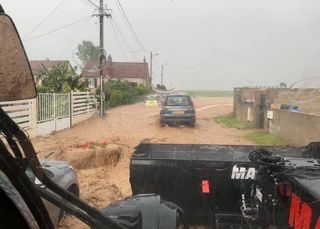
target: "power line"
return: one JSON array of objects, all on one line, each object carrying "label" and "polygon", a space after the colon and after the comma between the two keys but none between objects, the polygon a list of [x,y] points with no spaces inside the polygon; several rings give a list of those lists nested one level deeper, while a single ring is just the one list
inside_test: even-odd
[{"label": "power line", "polygon": [[82,26],[82,23],[81,26],[80,30],[76,31],[78,32],[74,34],[76,35],[71,39],[72,40],[68,43],[71,45],[73,41],[75,41],[84,30],[86,30],[87,27],[89,23],[89,21],[91,18],[89,17],[85,22],[87,23]]},{"label": "power line", "polygon": [[143,50],[147,51],[146,49],[137,35],[134,30],[130,22],[129,21],[127,16],[124,10],[120,1],[121,0],[114,0],[116,4],[122,13],[122,14],[124,17],[126,23],[136,39]]},{"label": "power line", "polygon": [[48,16],[47,16],[36,26],[35,26],[33,30],[28,33],[25,38],[29,37],[34,31],[38,28],[46,21],[59,9],[64,2],[66,2],[66,0],[62,0],[57,7],[56,7],[50,12]]},{"label": "power line", "polygon": [[40,38],[44,36],[46,36],[50,34],[61,30],[67,28],[84,20],[92,16],[89,16],[78,20],[74,22],[61,27],[47,32],[33,37],[28,39],[23,40],[26,41],[30,41],[35,39]]},{"label": "power line", "polygon": [[111,26],[114,36],[120,47],[122,51],[123,56],[126,61],[128,60],[126,55],[124,54],[126,53],[125,48],[122,43],[118,36],[118,35],[114,26],[113,23],[110,22]]},{"label": "power line", "polygon": [[88,18],[81,23],[79,23],[77,27],[67,35],[65,39],[64,39],[59,43],[55,46],[53,48],[55,49],[60,48],[71,41],[72,41],[76,38],[71,38],[74,37],[78,36],[78,33],[81,33],[85,28],[86,30],[87,25],[89,22],[91,18],[92,17]]},{"label": "power line", "polygon": [[81,1],[87,4],[87,5],[94,9],[98,9],[99,6],[95,3],[90,0],[83,0]]},{"label": "power line", "polygon": [[[82,29],[78,31],[71,41],[66,45],[68,46],[64,49],[65,51],[61,54],[65,56],[68,51],[68,49],[72,44],[79,36],[84,30],[86,30],[87,27],[90,21],[90,17],[86,22],[86,24],[82,26],[82,23],[81,26]],[[76,54],[77,46],[73,49],[72,54],[73,61],[74,61],[76,65],[81,66],[81,62],[80,64],[78,60],[77,61]]]},{"label": "power line", "polygon": [[87,0],[88,2],[94,6],[94,7],[99,8],[99,6],[97,4],[90,0]]},{"label": "power line", "polygon": [[87,0],[82,0],[82,2],[83,2],[87,5],[93,9],[96,9],[96,7],[88,2]]},{"label": "power line", "polygon": [[95,3],[98,7],[100,3],[99,0],[89,0],[95,2],[94,5]]},{"label": "power line", "polygon": [[138,58],[133,51],[129,43],[124,35],[120,29],[118,25],[114,19],[112,17],[111,20],[111,24],[113,23],[115,27],[124,41],[127,47],[127,50],[130,51],[135,58],[137,61],[138,59]]},{"label": "power line", "polygon": [[[83,23],[80,23],[78,27],[73,31],[69,34],[67,39],[63,39],[65,40],[59,44],[58,45],[53,48],[58,51],[57,53],[64,55],[69,51],[69,49],[73,44],[73,43],[79,36],[87,27],[89,23],[91,18],[86,19],[88,20],[83,21]],[[72,36],[73,35],[75,36]]]},{"label": "power line", "polygon": [[127,48],[127,50],[132,50],[130,45],[129,44],[129,43],[120,29],[118,25],[114,20],[113,17],[110,22],[111,22],[112,27],[113,29],[117,28],[116,29],[124,41]]},{"label": "power line", "polygon": [[123,15],[125,21],[132,33],[138,42],[142,49],[146,50],[144,46],[135,32],[130,22],[129,21],[127,16],[124,10],[120,1],[121,0],[113,0],[117,3],[116,4],[120,10],[121,15]]}]

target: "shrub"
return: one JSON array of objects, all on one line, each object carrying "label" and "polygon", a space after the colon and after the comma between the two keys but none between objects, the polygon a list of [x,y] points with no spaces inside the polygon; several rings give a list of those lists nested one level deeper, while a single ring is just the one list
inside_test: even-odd
[{"label": "shrub", "polygon": [[[139,96],[148,94],[149,90],[148,88],[143,85],[138,85],[140,86],[136,87],[132,85],[127,81],[113,80],[108,80],[105,84],[105,96],[106,102],[109,102],[109,106],[112,107],[118,106],[124,104],[128,104],[133,103],[138,100],[137,99]],[[100,95],[100,91],[99,87],[96,91],[96,95],[98,96]]]},{"label": "shrub", "polygon": [[150,89],[142,84],[140,84],[137,88],[138,94],[141,95],[145,95],[149,94],[150,90]]},{"label": "shrub", "polygon": [[124,98],[123,92],[119,90],[113,90],[111,94],[111,96],[109,102],[110,107],[113,107],[123,104]]},{"label": "shrub", "polygon": [[138,93],[137,89],[128,82],[126,81],[115,80],[111,80],[107,82],[106,82],[105,86],[106,90],[106,97],[107,99],[109,94],[110,107],[111,106],[115,106],[123,104],[129,104],[134,102],[136,97]]}]

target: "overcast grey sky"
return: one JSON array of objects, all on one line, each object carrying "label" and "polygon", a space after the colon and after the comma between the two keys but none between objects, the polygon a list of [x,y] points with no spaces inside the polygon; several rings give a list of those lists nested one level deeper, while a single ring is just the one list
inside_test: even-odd
[{"label": "overcast grey sky", "polygon": [[[120,0],[135,31],[146,49],[144,51],[126,25],[114,0],[104,0],[108,7],[112,9],[113,20],[121,30],[123,38],[110,19],[106,19],[105,30],[105,43],[106,51],[112,55],[114,61],[141,61],[145,55],[149,61],[149,50],[160,54],[154,58],[154,79],[157,84],[160,80],[160,69],[162,64],[169,63],[165,67],[165,85],[184,89],[230,89],[236,86],[269,86],[278,85],[282,81],[290,84],[301,79],[320,76],[320,68],[319,60],[320,56],[320,2],[315,0],[199,0],[195,1],[187,0]],[[96,17],[86,18],[93,14],[94,10],[86,0],[66,0],[50,18],[32,33],[27,36],[52,10],[64,0],[5,0],[0,2],[6,11],[14,20],[23,40],[29,59],[67,59],[76,65],[75,50],[78,43],[85,39],[98,44],[98,24]],[[79,20],[84,19],[65,29],[38,38],[34,37]],[[97,0],[92,1],[98,4]]]}]

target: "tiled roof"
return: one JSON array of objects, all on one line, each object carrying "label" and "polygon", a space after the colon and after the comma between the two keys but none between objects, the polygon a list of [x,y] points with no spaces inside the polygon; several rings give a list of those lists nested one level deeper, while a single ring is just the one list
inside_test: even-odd
[{"label": "tiled roof", "polygon": [[68,60],[30,60],[30,64],[33,74],[36,75],[41,69],[46,68],[44,69],[49,69],[55,66],[60,65],[67,63],[70,64]]},{"label": "tiled roof", "polygon": [[[116,79],[131,78],[142,78],[147,79],[149,76],[148,64],[144,62],[138,63],[140,62],[106,62],[106,64],[104,64],[103,70],[103,74],[110,78]],[[91,61],[93,62],[89,62],[85,65],[84,70],[82,74],[85,77],[98,77],[100,76],[99,67],[99,62],[95,61]]]}]

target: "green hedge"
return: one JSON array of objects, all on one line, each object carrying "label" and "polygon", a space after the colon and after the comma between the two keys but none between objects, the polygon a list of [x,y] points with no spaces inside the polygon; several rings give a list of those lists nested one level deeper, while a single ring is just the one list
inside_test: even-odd
[{"label": "green hedge", "polygon": [[109,102],[110,107],[114,107],[120,105],[124,103],[123,100],[124,102],[124,95],[122,91],[118,90],[114,90],[113,92],[112,90],[111,96]]},{"label": "green hedge", "polygon": [[[108,103],[109,107],[113,107],[125,104],[129,104],[133,103],[141,96],[145,95],[149,93],[149,89],[145,86],[144,85],[134,86],[127,81],[114,80],[110,80],[105,83],[105,93],[106,103]],[[100,89],[97,89],[96,93],[99,97],[100,93]]]},{"label": "green hedge", "polygon": [[148,88],[145,86],[141,84],[137,87],[138,94],[141,95],[146,95],[150,93],[150,88]]}]

